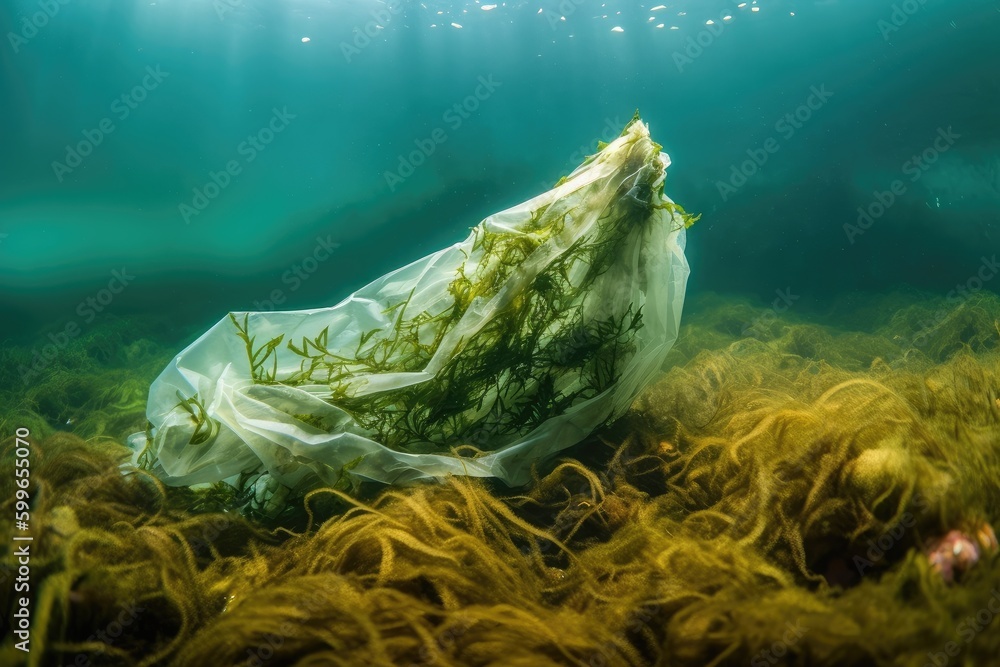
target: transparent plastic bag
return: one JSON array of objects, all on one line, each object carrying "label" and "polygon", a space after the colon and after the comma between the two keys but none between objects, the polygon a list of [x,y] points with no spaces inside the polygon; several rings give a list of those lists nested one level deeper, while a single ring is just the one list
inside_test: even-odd
[{"label": "transparent plastic bag", "polygon": [[669,157],[650,139],[647,127],[636,116],[617,140],[603,147],[547,193],[482,220],[467,239],[381,277],[333,307],[301,311],[231,313],[177,356],[151,386],[147,412],[151,428],[130,438],[139,462],[172,486],[236,480],[242,474],[261,473],[257,483],[297,491],[342,482],[345,474],[386,483],[403,483],[450,474],[497,477],[513,487],[529,480],[531,465],[578,442],[606,420],[621,415],[657,372],[677,335],[688,273],[684,252],[685,228],[692,220],[661,192]]}]

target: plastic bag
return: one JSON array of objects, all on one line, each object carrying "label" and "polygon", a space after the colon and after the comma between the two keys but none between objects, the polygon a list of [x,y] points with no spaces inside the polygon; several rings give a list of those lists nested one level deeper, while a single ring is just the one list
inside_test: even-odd
[{"label": "plastic bag", "polygon": [[684,250],[686,223],[694,221],[661,192],[669,160],[636,116],[617,140],[603,147],[547,193],[482,220],[467,239],[381,277],[333,307],[302,311],[231,313],[173,359],[151,387],[147,411],[150,428],[131,437],[137,461],[170,485],[193,485],[260,473],[257,483],[297,490],[342,482],[345,474],[391,484],[449,475],[494,476],[513,486],[527,482],[532,464],[577,443],[608,419],[620,416],[659,369],[677,335],[688,273]]}]

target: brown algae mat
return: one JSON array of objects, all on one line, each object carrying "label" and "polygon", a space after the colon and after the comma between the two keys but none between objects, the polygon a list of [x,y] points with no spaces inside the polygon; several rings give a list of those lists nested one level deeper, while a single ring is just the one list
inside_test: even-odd
[{"label": "brown algae mat", "polygon": [[[514,666],[767,665],[1000,665],[1000,565],[988,526],[1000,519],[1000,297],[983,292],[956,303],[899,294],[841,303],[828,318],[835,326],[754,308],[742,301],[709,295],[692,304],[662,377],[637,400],[630,414],[549,464],[523,489],[459,477],[408,488],[348,488],[315,490],[275,520],[231,510],[240,499],[221,485],[205,492],[165,487],[143,471],[122,474],[123,436],[142,424],[143,401],[134,395],[170,350],[118,365],[59,369],[3,410],[1,521],[5,535],[15,532],[14,428],[29,424],[32,435],[31,651],[18,651],[7,624],[0,665],[496,665]],[[0,599],[7,620],[17,605],[15,542],[5,542]],[[73,433],[54,429],[51,414],[70,415]],[[122,346],[139,356],[139,341]],[[75,398],[84,410],[63,408]]]}]

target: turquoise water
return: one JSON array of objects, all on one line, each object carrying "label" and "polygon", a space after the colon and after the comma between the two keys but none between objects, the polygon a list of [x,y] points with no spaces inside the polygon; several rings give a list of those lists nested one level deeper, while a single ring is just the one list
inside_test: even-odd
[{"label": "turquoise water", "polygon": [[[405,664],[563,664],[586,665],[907,664],[996,664],[1000,634],[988,630],[998,586],[1000,370],[1000,0],[533,0],[458,2],[393,0],[0,0],[0,458],[10,547],[0,550],[0,608],[22,644],[0,644],[0,664]],[[539,195],[546,197],[490,226],[479,222]]]},{"label": "turquoise water", "polygon": [[[0,171],[0,264],[4,338],[23,341],[82,317],[77,306],[107,287],[115,269],[136,277],[95,316],[156,312],[202,328],[230,310],[326,306],[388,270],[458,240],[483,217],[541,192],[622,127],[637,107],[672,160],[666,191],[689,210],[705,214],[689,241],[693,291],[742,292],[769,303],[776,290],[792,290],[804,310],[851,290],[884,290],[904,284],[943,294],[977,273],[984,252],[1000,245],[996,214],[1000,197],[997,46],[997,2],[701,2],[641,3],[584,1],[483,3],[217,1],[213,2],[7,2],[2,13],[4,157]],[[898,179],[905,190],[861,236],[844,229]],[[950,128],[957,138],[916,173],[903,164],[933,146],[939,131]],[[732,174],[756,154],[744,184]],[[319,240],[336,247],[312,262]]]}]

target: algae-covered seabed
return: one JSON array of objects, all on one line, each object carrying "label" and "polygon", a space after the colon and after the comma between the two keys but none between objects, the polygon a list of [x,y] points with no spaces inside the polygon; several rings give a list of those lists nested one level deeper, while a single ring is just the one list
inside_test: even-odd
[{"label": "algae-covered seabed", "polygon": [[[180,345],[157,340],[155,325],[120,321],[93,328],[27,385],[16,372],[31,351],[8,347],[0,357],[1,433],[32,430],[32,634],[30,655],[17,650],[7,636],[0,663],[46,665],[525,665],[1000,665],[1000,559],[985,549],[978,563],[950,584],[928,564],[927,543],[957,529],[971,536],[1000,516],[1000,297],[984,291],[958,301],[906,293],[844,298],[823,319],[781,314],[729,297],[706,295],[689,304],[678,341],[659,380],[637,400],[630,414],[539,470],[535,482],[517,490],[466,478],[407,488],[317,490],[275,520],[224,511],[239,499],[219,488],[205,494],[164,486],[144,472],[120,473],[126,435],[144,427],[145,390]],[[14,529],[14,437],[3,441],[0,523],[6,535]],[[13,543],[6,541],[0,598],[7,620],[14,607]]]}]

